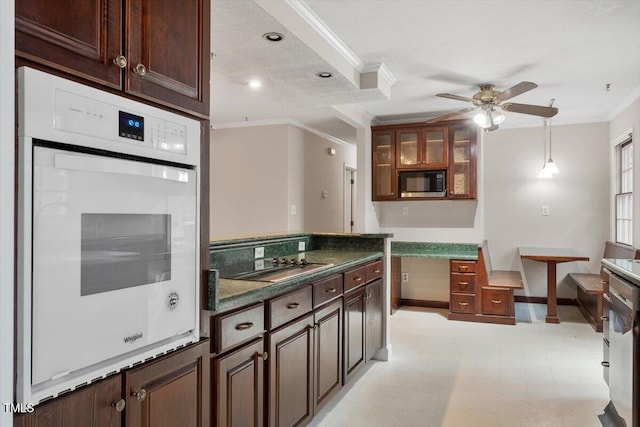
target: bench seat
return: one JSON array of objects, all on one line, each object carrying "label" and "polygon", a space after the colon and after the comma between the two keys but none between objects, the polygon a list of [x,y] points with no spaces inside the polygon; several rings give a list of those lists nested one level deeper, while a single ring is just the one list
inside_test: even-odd
[{"label": "bench seat", "polygon": [[488,282],[488,286],[493,286],[506,288],[519,289],[523,289],[523,283],[521,273],[518,271],[496,270],[492,270],[489,274]]}]

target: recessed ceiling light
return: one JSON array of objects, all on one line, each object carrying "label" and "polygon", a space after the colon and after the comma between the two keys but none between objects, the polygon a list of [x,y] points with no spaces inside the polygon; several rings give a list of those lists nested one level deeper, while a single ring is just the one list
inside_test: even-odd
[{"label": "recessed ceiling light", "polygon": [[330,72],[320,72],[316,73],[316,76],[322,78],[329,78],[333,76],[334,75]]},{"label": "recessed ceiling light", "polygon": [[254,89],[260,88],[262,85],[260,81],[258,80],[253,80],[249,81],[249,86]]},{"label": "recessed ceiling light", "polygon": [[283,40],[284,39],[284,35],[280,33],[276,32],[270,32],[263,34],[263,38],[271,42],[279,42]]}]

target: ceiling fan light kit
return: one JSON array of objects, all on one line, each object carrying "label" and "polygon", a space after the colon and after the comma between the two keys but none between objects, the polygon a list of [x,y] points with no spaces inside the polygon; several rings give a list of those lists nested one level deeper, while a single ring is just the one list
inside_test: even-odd
[{"label": "ceiling fan light kit", "polygon": [[502,103],[505,101],[537,87],[536,83],[523,81],[503,91],[497,91],[493,84],[484,84],[480,85],[480,92],[475,94],[470,98],[452,94],[444,93],[437,94],[436,96],[473,103],[474,107],[468,108],[436,117],[427,121],[427,123],[431,123],[458,116],[477,109],[482,109],[474,116],[474,120],[481,128],[491,131],[498,129],[498,125],[506,118],[495,109],[499,108],[505,111],[539,116],[547,118],[555,116],[558,112],[557,108],[549,106],[542,106],[526,104],[510,103]]}]

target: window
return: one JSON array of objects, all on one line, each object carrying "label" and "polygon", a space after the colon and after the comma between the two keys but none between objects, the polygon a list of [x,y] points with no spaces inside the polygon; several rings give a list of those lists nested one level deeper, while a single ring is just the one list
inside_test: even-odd
[{"label": "window", "polygon": [[633,244],[632,239],[633,191],[633,146],[631,140],[627,140],[618,146],[619,153],[617,193],[615,197],[616,207],[616,241],[620,243],[631,245]]}]

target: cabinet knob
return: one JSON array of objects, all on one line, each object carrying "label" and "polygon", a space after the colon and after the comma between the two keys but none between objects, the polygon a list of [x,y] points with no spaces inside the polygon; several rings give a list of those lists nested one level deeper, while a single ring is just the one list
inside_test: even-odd
[{"label": "cabinet knob", "polygon": [[330,288],[325,289],[325,293],[336,293],[336,288],[332,287]]},{"label": "cabinet knob", "polygon": [[126,405],[126,403],[125,399],[119,399],[119,400],[112,402],[111,406],[114,407],[117,412],[121,412],[125,409]]},{"label": "cabinet knob", "polygon": [[467,302],[460,302],[458,303],[459,305],[465,307],[463,306],[467,306],[470,304]]},{"label": "cabinet knob", "polygon": [[127,61],[126,57],[120,54],[113,59],[113,63],[119,67],[119,68],[124,69],[127,65],[128,61]]},{"label": "cabinet knob", "polygon": [[146,68],[143,64],[140,63],[133,67],[134,74],[135,73],[139,76],[143,76],[147,73],[147,69]]},{"label": "cabinet knob", "polygon": [[253,322],[244,322],[236,325],[235,328],[237,330],[246,330],[251,328],[255,325],[254,324]]},{"label": "cabinet knob", "polygon": [[145,400],[147,396],[147,391],[144,389],[140,389],[140,391],[136,392],[132,392],[131,395],[141,402]]},{"label": "cabinet knob", "polygon": [[299,307],[300,305],[299,303],[295,302],[291,303],[290,302],[287,306],[288,309],[295,309]]},{"label": "cabinet knob", "polygon": [[268,360],[269,354],[268,356],[268,352],[264,351],[266,352],[261,353],[257,353],[257,357],[261,358],[265,361]]},{"label": "cabinet knob", "polygon": [[503,302],[500,300],[496,300],[492,299],[491,302],[495,304],[500,304]]}]

